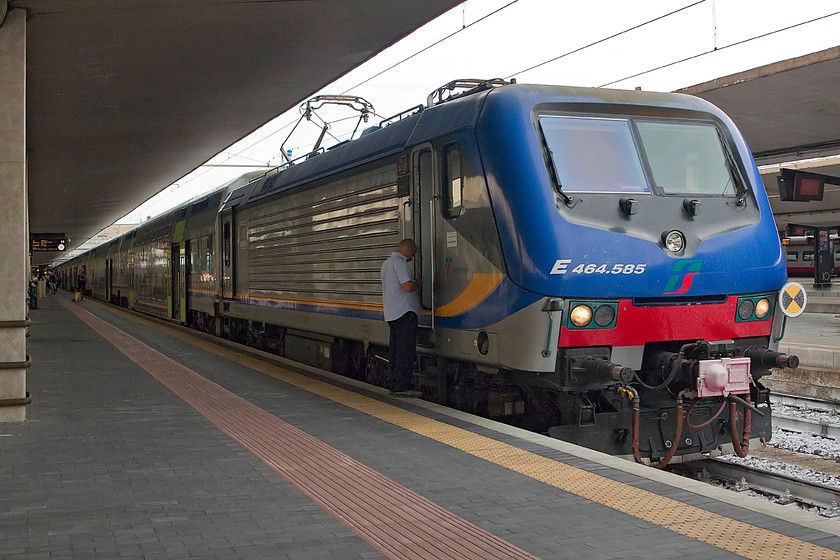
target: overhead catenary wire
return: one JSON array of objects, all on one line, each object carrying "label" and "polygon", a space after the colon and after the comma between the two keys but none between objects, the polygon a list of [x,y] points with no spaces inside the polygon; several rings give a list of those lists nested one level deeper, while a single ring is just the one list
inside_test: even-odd
[{"label": "overhead catenary wire", "polygon": [[716,47],[712,49],[662,65],[615,80],[603,84],[597,87],[605,87],[630,79],[666,68],[726,49],[744,44],[752,41],[770,36],[799,27],[832,17],[840,14],[840,10],[832,13],[821,16],[802,22],[794,24],[772,31],[758,35],[720,47]]},{"label": "overhead catenary wire", "polygon": [[698,5],[706,2],[708,0],[699,0],[697,1],[678,9],[636,25],[593,42],[588,44],[564,53],[506,76],[505,79],[511,78],[577,53],[628,33],[686,10]]},{"label": "overhead catenary wire", "polygon": [[357,88],[390,71],[411,59],[455,36],[483,21],[501,12],[507,8],[517,3],[520,0],[512,0],[512,1],[469,24],[465,24],[462,20],[462,27],[440,39],[423,48],[395,63],[383,70],[364,80],[342,92],[343,95]]}]

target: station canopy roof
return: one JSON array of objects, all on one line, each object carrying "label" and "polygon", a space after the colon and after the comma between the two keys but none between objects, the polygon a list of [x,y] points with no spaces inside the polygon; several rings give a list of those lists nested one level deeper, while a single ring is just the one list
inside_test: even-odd
[{"label": "station canopy roof", "polygon": [[745,137],[761,170],[778,228],[783,231],[788,224],[821,227],[840,226],[840,184],[826,184],[823,202],[780,202],[777,180],[780,164],[799,161],[804,163],[781,166],[840,178],[840,158],[831,156],[840,156],[840,46],[768,65],[693,86],[679,91],[701,97],[717,105],[731,117]]},{"label": "station canopy roof", "polygon": [[[74,248],[219,152],[458,3],[461,0],[427,0],[408,2],[389,0],[260,0],[9,0],[8,10],[27,10],[26,51],[27,143],[30,233],[67,233],[72,240],[68,248]],[[61,255],[48,250],[33,254],[33,264],[47,264]]]}]

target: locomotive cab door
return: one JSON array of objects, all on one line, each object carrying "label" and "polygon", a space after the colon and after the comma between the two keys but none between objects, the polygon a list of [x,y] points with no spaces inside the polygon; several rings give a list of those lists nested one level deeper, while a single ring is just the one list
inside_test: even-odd
[{"label": "locomotive cab door", "polygon": [[414,218],[414,238],[418,248],[418,253],[415,259],[415,274],[423,283],[421,290],[421,303],[425,314],[419,320],[418,344],[423,345],[433,345],[431,334],[435,327],[434,312],[437,300],[436,271],[440,265],[437,261],[437,239],[436,230],[439,219],[441,221],[439,198],[437,194],[436,179],[435,153],[430,145],[417,148],[412,155],[412,202]]}]

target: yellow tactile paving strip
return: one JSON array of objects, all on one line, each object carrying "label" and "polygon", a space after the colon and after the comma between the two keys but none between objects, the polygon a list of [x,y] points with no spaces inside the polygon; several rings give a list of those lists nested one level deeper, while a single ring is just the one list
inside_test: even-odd
[{"label": "yellow tactile paving strip", "polygon": [[649,492],[451,425],[423,416],[401,408],[285,369],[200,339],[175,329],[128,315],[135,319],[195,346],[287,383],[429,438],[565,491],[694,539],[754,560],[797,560],[840,559],[840,553]]}]

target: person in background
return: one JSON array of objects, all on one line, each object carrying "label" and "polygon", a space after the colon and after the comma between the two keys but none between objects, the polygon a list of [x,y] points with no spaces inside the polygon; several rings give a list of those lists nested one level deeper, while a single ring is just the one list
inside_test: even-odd
[{"label": "person in background", "polygon": [[385,319],[388,323],[390,331],[389,354],[390,389],[395,396],[419,397],[422,393],[412,390],[411,384],[416,356],[416,334],[421,307],[419,293],[423,281],[415,280],[413,271],[408,263],[412,261],[417,252],[416,244],[412,239],[407,238],[400,241],[395,250],[381,267],[381,277]]},{"label": "person in background", "polygon": [[87,282],[84,266],[79,269],[77,280],[77,290],[79,294],[78,301],[82,301],[86,287],[86,280]]},{"label": "person in background", "polygon": [[30,280],[28,289],[29,301],[29,305],[30,309],[38,309],[39,307],[38,288],[38,284],[36,280]]}]

